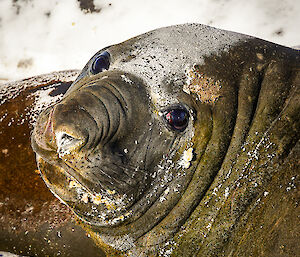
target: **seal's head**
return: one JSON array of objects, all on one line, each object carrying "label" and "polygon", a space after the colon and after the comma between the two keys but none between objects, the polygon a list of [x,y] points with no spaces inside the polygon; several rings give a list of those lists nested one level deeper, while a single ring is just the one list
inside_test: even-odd
[{"label": "seal's head", "polygon": [[[188,24],[159,29],[102,50],[94,55],[60,102],[44,111],[39,117],[32,136],[32,146],[37,155],[38,166],[44,180],[52,192],[72,209],[105,242],[121,250],[126,250],[137,244],[147,245],[156,244],[175,232],[183,224],[200,201],[220,169],[227,153],[230,162],[234,162],[235,155],[242,145],[252,120],[265,67],[270,62],[273,52],[269,51],[265,41],[258,41],[247,36],[194,24]],[[229,145],[232,153],[228,153]],[[237,116],[237,109],[241,110]]]},{"label": "seal's head", "polygon": [[[43,178],[53,193],[73,209],[76,214],[87,223],[97,226],[111,226],[126,222],[132,222],[147,212],[154,203],[160,205],[164,198],[163,191],[167,195],[170,190],[177,195],[186,187],[191,177],[192,171],[187,172],[195,155],[192,139],[195,132],[195,122],[205,124],[200,127],[201,134],[208,136],[211,124],[206,105],[200,110],[193,98],[182,89],[186,79],[187,63],[184,59],[187,54],[183,53],[173,60],[173,53],[179,49],[164,49],[166,42],[151,42],[152,39],[157,41],[157,36],[150,33],[146,36],[135,38],[124,43],[99,51],[88,63],[61,102],[45,110],[39,117],[33,133],[32,144],[37,156],[37,162]],[[172,63],[176,64],[181,72],[172,69]],[[148,49],[146,41],[153,45]],[[206,145],[205,136],[201,145]],[[215,84],[216,92],[220,86]],[[201,118],[196,116],[202,111]],[[156,216],[167,214],[163,212]]]}]

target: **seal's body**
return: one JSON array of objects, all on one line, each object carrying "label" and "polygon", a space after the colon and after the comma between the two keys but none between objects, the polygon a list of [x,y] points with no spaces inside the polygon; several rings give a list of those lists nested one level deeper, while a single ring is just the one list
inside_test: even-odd
[{"label": "seal's body", "polygon": [[4,254],[1,251],[12,252],[23,256],[104,256],[103,252],[88,238],[80,226],[76,225],[75,220],[71,212],[55,198],[41,180],[36,167],[34,153],[30,145],[30,134],[39,113],[50,105],[59,101],[78,75],[79,71],[63,71],[38,76],[20,81],[12,82],[0,85],[0,210],[0,255]]}]

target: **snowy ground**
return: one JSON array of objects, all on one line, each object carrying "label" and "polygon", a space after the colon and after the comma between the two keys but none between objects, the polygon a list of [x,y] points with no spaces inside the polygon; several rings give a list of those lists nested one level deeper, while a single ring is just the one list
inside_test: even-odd
[{"label": "snowy ground", "polygon": [[261,38],[288,46],[299,45],[300,41],[299,27],[300,23],[300,1],[290,0],[166,0],[82,0],[0,0],[0,80],[4,81],[17,79],[57,70],[70,69],[81,69],[91,56],[98,50],[108,45],[120,42],[138,34],[163,26],[188,22],[196,22],[253,35]]}]

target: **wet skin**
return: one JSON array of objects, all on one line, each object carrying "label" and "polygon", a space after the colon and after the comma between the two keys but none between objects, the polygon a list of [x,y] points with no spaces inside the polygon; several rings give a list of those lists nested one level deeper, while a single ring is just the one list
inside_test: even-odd
[{"label": "wet skin", "polygon": [[[96,243],[106,251],[109,256],[127,254],[134,256],[169,254],[176,256],[216,256],[220,255],[247,256],[251,255],[273,256],[283,251],[281,245],[286,245],[284,250],[289,257],[297,251],[299,227],[288,218],[297,214],[297,186],[299,182],[299,80],[299,51],[247,36],[193,24],[159,29],[101,50],[93,56],[61,100],[40,113],[32,135],[32,146],[37,155],[37,163],[43,179],[54,195],[72,209]],[[255,238],[259,238],[255,245],[251,244]],[[292,237],[285,237],[288,232]],[[278,204],[284,198],[284,203]]]}]

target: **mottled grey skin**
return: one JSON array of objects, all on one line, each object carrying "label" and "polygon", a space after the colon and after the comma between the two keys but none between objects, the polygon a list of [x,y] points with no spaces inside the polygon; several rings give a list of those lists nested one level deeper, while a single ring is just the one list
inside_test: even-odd
[{"label": "mottled grey skin", "polygon": [[[283,215],[296,216],[297,204],[296,190],[299,180],[299,78],[300,56],[299,51],[247,36],[196,24],[187,24],[155,30],[99,51],[88,63],[60,102],[44,111],[39,118],[32,137],[32,144],[43,179],[52,192],[72,209],[95,240],[111,255],[126,254],[133,256],[161,255],[166,256],[274,256],[282,249],[274,247],[278,242],[278,236],[269,245],[267,230],[280,234],[277,229],[292,228],[288,231],[294,235],[299,234],[299,226],[287,224],[277,227]],[[186,109],[189,114],[188,124],[183,131],[176,131],[168,124],[165,113],[179,106]],[[91,69],[94,60],[106,50],[110,55],[110,65],[109,70],[93,75]],[[284,215],[280,211],[271,214],[267,206],[273,206],[283,197],[287,198],[286,205],[275,208],[284,209]],[[264,207],[269,214],[265,218],[274,220],[275,228],[270,223],[264,227],[259,223]],[[298,242],[293,236],[286,244],[292,242],[292,247],[288,247],[290,256]],[[278,188],[286,187],[290,182],[293,186],[281,192]],[[253,238],[261,238],[256,244],[252,245]],[[282,182],[275,179],[282,176]]]}]

